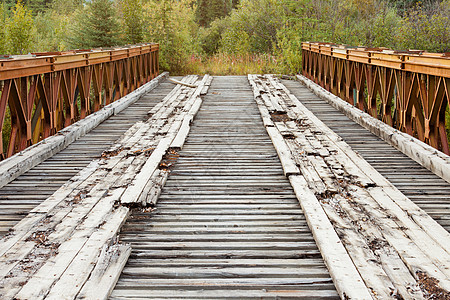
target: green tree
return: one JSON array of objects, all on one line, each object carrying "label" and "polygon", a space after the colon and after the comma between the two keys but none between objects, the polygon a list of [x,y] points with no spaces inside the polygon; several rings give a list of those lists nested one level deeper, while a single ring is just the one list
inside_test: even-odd
[{"label": "green tree", "polygon": [[0,44],[0,55],[2,54],[6,54],[7,52],[7,43],[5,42],[6,40],[6,25],[8,20],[7,15],[7,10],[3,2],[0,5],[0,41],[2,41]]},{"label": "green tree", "polygon": [[74,21],[71,26],[68,41],[69,46],[73,48],[85,48],[108,47],[114,46],[119,44],[119,25],[115,8],[112,1],[108,0],[93,0],[85,7],[77,10],[74,15]]},{"label": "green tree", "polygon": [[25,3],[26,6],[31,10],[34,15],[45,12],[52,1],[50,0],[26,0]]},{"label": "green tree", "polygon": [[281,8],[282,2],[275,0],[244,0],[239,3],[238,9],[232,11],[229,17],[225,19],[228,26],[224,31],[222,35],[221,46],[225,52],[235,52],[235,45],[239,45],[237,53],[243,49],[247,47],[249,52],[268,53],[273,53],[277,42],[277,30],[282,27],[283,23]]},{"label": "green tree", "polygon": [[8,43],[8,49],[11,54],[22,54],[27,53],[32,50],[33,43],[33,39],[35,30],[31,13],[32,12],[23,5],[22,1],[18,1],[13,10],[11,19],[7,22],[6,29],[6,39]]},{"label": "green tree", "polygon": [[301,69],[301,43],[304,41],[313,40],[314,32],[313,28],[318,21],[315,16],[311,15],[312,9],[311,0],[284,0],[283,5],[283,25],[277,32],[277,53],[283,58],[282,63],[286,73],[298,73]]},{"label": "green tree", "polygon": [[205,53],[209,55],[217,53],[219,49],[222,36],[224,32],[229,26],[227,23],[228,20],[225,18],[219,19],[214,20],[208,28],[202,27],[199,28],[199,32],[200,44],[202,49]]},{"label": "green tree", "polygon": [[199,52],[199,46],[196,38],[198,30],[198,26],[195,22],[195,6],[193,0],[150,0],[144,6],[145,22],[146,26],[145,34],[146,40],[160,43],[160,64],[161,68],[176,74],[182,73],[186,62],[193,54]]},{"label": "green tree", "polygon": [[126,42],[134,44],[142,42],[144,37],[144,22],[143,5],[142,0],[121,0],[120,3],[124,25],[125,37]]},{"label": "green tree", "polygon": [[373,33],[373,39],[362,44],[367,46],[380,47],[386,47],[395,49],[398,47],[397,34],[401,23],[401,19],[397,13],[395,8],[391,7],[385,7],[384,9],[380,9],[379,13],[376,14],[371,25],[369,30]]},{"label": "green tree", "polygon": [[200,26],[204,27],[208,27],[215,19],[221,18],[227,16],[231,11],[233,7],[233,4],[238,4],[234,1],[228,0],[198,0],[198,5],[195,13],[197,22]]},{"label": "green tree", "polygon": [[53,12],[60,14],[64,14],[64,17],[71,17],[73,14],[75,10],[82,8],[85,1],[83,0],[53,0],[49,5],[50,10]]},{"label": "green tree", "polygon": [[3,0],[2,3],[3,4],[4,4],[5,9],[9,10],[13,8],[15,6],[16,2],[16,0]]},{"label": "green tree", "polygon": [[440,52],[450,52],[450,0],[445,0],[438,4],[438,8],[432,16],[431,18],[432,28],[431,36],[432,44],[430,48],[431,51]]}]

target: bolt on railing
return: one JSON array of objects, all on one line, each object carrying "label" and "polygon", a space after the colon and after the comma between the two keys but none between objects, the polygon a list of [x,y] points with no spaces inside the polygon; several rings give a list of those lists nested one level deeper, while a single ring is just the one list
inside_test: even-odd
[{"label": "bolt on railing", "polygon": [[12,155],[68,126],[131,92],[156,77],[159,71],[158,62],[159,45],[151,43],[116,48],[38,53],[22,56],[1,57],[0,62],[0,160]]},{"label": "bolt on railing", "polygon": [[312,80],[324,88],[362,110],[390,125],[419,139],[449,155],[450,153],[446,129],[446,110],[450,102],[450,53],[430,53],[416,50],[406,51],[395,51],[383,48],[350,47],[326,43],[317,43],[303,42],[302,47],[302,64],[303,75]]}]

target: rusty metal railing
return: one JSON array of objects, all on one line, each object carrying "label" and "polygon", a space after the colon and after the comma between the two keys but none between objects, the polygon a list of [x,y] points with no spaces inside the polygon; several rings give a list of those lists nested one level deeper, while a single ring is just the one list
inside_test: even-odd
[{"label": "rusty metal railing", "polygon": [[59,130],[81,119],[129,93],[157,76],[159,71],[158,64],[158,57],[159,45],[151,43],[124,47],[99,50],[81,50],[62,52],[35,53],[31,55],[6,58],[0,60],[0,160],[10,156],[47,137],[54,134]]},{"label": "rusty metal railing", "polygon": [[302,46],[302,65],[303,75],[360,109],[390,125],[417,138],[450,155],[445,124],[446,109],[450,102],[450,53],[429,53],[421,51],[395,51],[384,48],[352,48],[333,44],[304,42]]}]

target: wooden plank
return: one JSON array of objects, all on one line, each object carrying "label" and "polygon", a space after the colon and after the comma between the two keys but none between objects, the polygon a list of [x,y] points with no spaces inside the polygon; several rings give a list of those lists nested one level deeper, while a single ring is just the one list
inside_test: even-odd
[{"label": "wooden plank", "polygon": [[98,162],[94,162],[84,169],[71,180],[65,184],[49,198],[49,202],[45,202],[35,208],[30,215],[20,221],[14,228],[11,234],[2,240],[0,247],[0,257],[4,255],[14,244],[25,237],[34,226],[46,216],[41,213],[45,213],[54,208],[55,204],[60,203],[60,199],[66,197],[74,190],[88,177],[98,168]]},{"label": "wooden plank", "polygon": [[93,258],[97,258],[104,244],[109,240],[113,238],[124,221],[128,213],[128,209],[124,207],[120,207],[114,212],[98,230],[88,237],[82,236],[81,232],[74,235],[71,240],[63,244],[59,248],[59,252],[54,258],[49,260],[22,288],[16,297],[20,299],[43,299],[43,297],[51,299],[61,299],[62,296],[73,299],[78,293],[94,266],[93,262]]},{"label": "wooden plank", "polygon": [[[387,238],[392,247],[396,248],[399,253],[408,253],[405,258],[400,254],[408,267],[412,270],[411,273],[416,274],[416,272],[422,268],[432,276],[436,276],[442,285],[449,287],[450,285],[448,267],[450,263],[448,254],[445,248],[441,248],[414,223],[409,220],[404,223],[405,218],[402,220],[393,220],[392,216],[397,214],[391,214],[392,211],[388,209],[386,213],[373,199],[386,198],[386,195],[381,195],[378,192],[374,197],[370,197],[370,192],[354,187],[354,195],[355,202],[364,207],[367,212],[367,216],[373,216],[374,223],[382,229],[382,233],[397,236],[396,240]],[[401,248],[406,244],[410,246],[409,251],[405,248]],[[411,254],[411,252],[416,260],[410,260]],[[418,260],[422,263],[417,264]]]},{"label": "wooden plank", "polygon": [[[137,174],[131,185],[127,189],[121,199],[121,204],[130,204],[138,201],[142,192],[164,156],[178,133],[183,121],[182,121],[185,116],[189,114],[195,114],[195,111],[190,110],[193,104],[201,92],[209,76],[205,76],[192,95],[190,95],[184,107],[184,111],[179,114],[174,122],[170,127],[168,134],[160,141],[155,149],[152,153],[147,161],[142,168],[139,174]],[[186,127],[186,136],[181,136],[185,139],[188,132]],[[200,108],[197,105],[195,109]]]},{"label": "wooden plank", "polygon": [[285,176],[297,175],[301,173],[296,165],[291,153],[279,131],[274,127],[265,127],[274,145],[279,157],[282,164]]},{"label": "wooden plank", "polygon": [[[331,222],[333,222],[335,229],[352,259],[358,269],[365,283],[375,294],[378,297],[387,299],[394,295],[403,297],[405,299],[423,299],[420,289],[414,285],[415,280],[405,267],[398,256],[390,258],[389,254],[384,254],[385,250],[382,246],[373,252],[362,235],[358,233],[358,229],[348,220],[340,214],[330,205],[322,205],[322,206]],[[391,268],[393,266],[397,267],[396,269],[401,271],[397,272]],[[371,236],[375,240],[377,236]],[[410,289],[405,287],[409,285]],[[399,260],[400,264],[395,261]],[[393,256],[397,253],[393,252]]]},{"label": "wooden plank", "polygon": [[[173,148],[177,148],[181,149],[183,146],[188,134],[190,130],[190,124],[198,112],[202,103],[202,99],[199,97],[197,97],[194,102],[188,113],[184,118],[181,126],[170,147]],[[201,90],[200,94],[204,95],[207,94],[210,85],[212,81],[212,77],[208,75],[205,75],[206,79],[199,86],[203,86]]]},{"label": "wooden plank", "polygon": [[168,178],[169,172],[160,169],[157,175],[154,179],[153,178],[148,193],[143,193],[144,196],[145,194],[145,200],[142,200],[145,207],[146,205],[155,206],[161,193],[162,188],[164,187],[166,182]]},{"label": "wooden plank", "polygon": [[135,177],[122,196],[120,200],[122,204],[129,204],[137,202],[139,198],[147,183],[159,165],[162,159],[170,145],[171,141],[169,138],[165,137],[160,141],[158,145],[152,153],[149,158],[140,171]]},{"label": "wooden plank", "polygon": [[[385,218],[380,221],[378,216],[380,212],[373,213],[373,211],[366,213],[364,209],[367,206],[359,207],[353,203],[349,203],[348,199],[340,195],[336,195],[336,201],[339,201],[341,209],[349,216],[349,223],[356,224],[360,234],[360,238],[366,241],[368,248],[379,258],[377,259],[402,297],[416,299],[420,298],[422,294],[416,280],[407,268],[404,257],[400,257],[394,246],[386,241],[384,234],[385,230],[390,231],[397,230],[398,226],[392,224],[389,226],[379,225],[379,222],[389,224],[389,219]],[[372,273],[365,273],[364,277],[372,277]],[[360,203],[362,201],[355,200]],[[406,257],[406,261],[410,260]]]},{"label": "wooden plank", "polygon": [[302,176],[296,175],[291,175],[289,179],[299,202],[305,215],[314,237],[337,289],[342,299],[350,298],[351,299],[372,299],[372,297],[359,273],[356,268],[329,220],[321,205],[313,193],[309,189],[305,180]]},{"label": "wooden plank", "polygon": [[[223,295],[223,299],[242,299],[246,297],[250,297],[263,298],[267,297],[271,298],[279,296],[279,291],[273,291],[261,289],[255,290],[247,290],[243,291],[239,289],[235,290],[227,289],[222,290],[217,290],[213,291],[203,290],[181,290],[177,291],[157,290],[151,291],[155,298],[156,299],[163,299],[168,297],[175,300],[178,297],[188,298],[194,299],[200,297],[200,299],[211,299],[219,295]],[[282,292],[284,296],[299,299],[311,299],[313,298],[318,300],[327,299],[336,295],[335,294],[328,291],[293,290],[295,291],[287,290]],[[129,293],[115,292],[113,293],[112,298],[118,297],[119,300],[123,294],[131,294],[131,297],[139,298],[148,297],[148,291],[136,290]]]},{"label": "wooden plank", "polygon": [[[72,206],[69,206],[64,202],[59,209],[55,211],[49,211],[54,214],[45,222],[46,214],[40,214],[39,223],[34,223],[32,228],[27,231],[25,235],[20,235],[20,239],[15,239],[16,241],[0,258],[0,264],[1,268],[0,273],[0,277],[4,277],[14,268],[38,246],[40,242],[29,242],[29,240],[33,240],[33,235],[38,235],[42,232],[50,231],[52,236],[56,237],[57,239],[63,237],[62,232],[51,232],[57,227],[55,226],[60,225],[59,229],[65,232],[75,229],[74,228],[60,223],[64,218],[72,212]],[[89,194],[94,197],[86,199],[88,203],[85,207],[81,207],[81,209],[87,210],[98,201],[98,197],[103,195],[104,191],[95,190]],[[76,198],[78,202],[84,198],[78,194],[82,191],[75,190],[70,195],[69,193],[70,201]],[[97,179],[94,175],[85,180],[83,184],[92,184]],[[77,223],[77,219],[67,218],[66,221],[70,224]],[[78,217],[78,220],[84,217],[76,211],[71,214]],[[97,170],[96,175],[102,177],[106,174]],[[57,242],[61,242],[59,239]]]},{"label": "wooden plank", "polygon": [[180,128],[176,136],[172,142],[170,146],[172,148],[182,149],[183,146],[187,136],[189,134],[190,128],[190,124],[192,120],[192,116],[185,116],[183,120]]},{"label": "wooden plank", "polygon": [[97,263],[89,278],[75,299],[85,299],[106,300],[109,296],[114,288],[124,267],[131,253],[131,247],[128,245],[114,245],[110,247],[104,247]]},{"label": "wooden plank", "polygon": [[171,78],[167,78],[168,80],[169,81],[175,84],[176,84],[192,88],[196,88],[199,86],[191,84],[181,81]]},{"label": "wooden plank", "polygon": [[[18,282],[27,282],[30,277],[35,278],[36,276],[42,280],[46,280],[52,282],[58,278],[48,275],[52,272],[63,272],[71,261],[70,257],[77,255],[79,247],[82,247],[87,238],[96,231],[98,227],[108,219],[108,214],[111,210],[123,191],[123,189],[117,189],[111,195],[100,200],[91,211],[93,212],[85,218],[82,223],[74,222],[69,218],[64,219],[58,226],[62,231],[56,231],[43,238],[49,247],[39,247],[39,241],[32,241],[32,244],[26,241],[21,243],[17,243],[16,246],[27,251],[23,257],[27,255],[33,257],[35,252],[39,253],[38,257],[50,257],[44,260],[18,260],[13,266],[7,265],[11,271],[12,276],[6,276],[6,282],[5,289],[10,295],[14,296],[22,287]],[[23,269],[27,269],[37,271],[37,275],[32,272],[23,272]],[[74,226],[70,226],[71,222],[77,224],[75,232]],[[42,232],[37,227],[36,232]],[[59,251],[55,257],[55,250]],[[64,236],[63,231],[67,233]],[[2,256],[2,260],[6,257]],[[56,249],[51,246],[56,246]],[[24,247],[28,245],[31,247]]]}]

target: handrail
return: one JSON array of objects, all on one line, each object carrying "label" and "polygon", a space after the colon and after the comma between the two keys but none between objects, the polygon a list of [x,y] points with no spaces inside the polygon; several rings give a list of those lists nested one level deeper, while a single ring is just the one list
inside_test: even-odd
[{"label": "handrail", "polygon": [[396,51],[384,48],[351,47],[327,43],[321,43],[303,42],[302,47],[302,74],[329,91],[369,114],[402,131],[414,136],[449,155],[450,153],[445,124],[445,115],[447,107],[450,103],[450,53],[430,53],[418,50],[402,51]]},{"label": "handrail", "polygon": [[[106,49],[77,50],[61,52],[55,52],[33,53],[29,55],[11,56],[4,56],[0,61],[0,160],[4,159],[49,136],[79,120],[122,97],[156,77],[159,72],[159,45],[152,43]],[[6,137],[5,148],[2,137]]]}]

